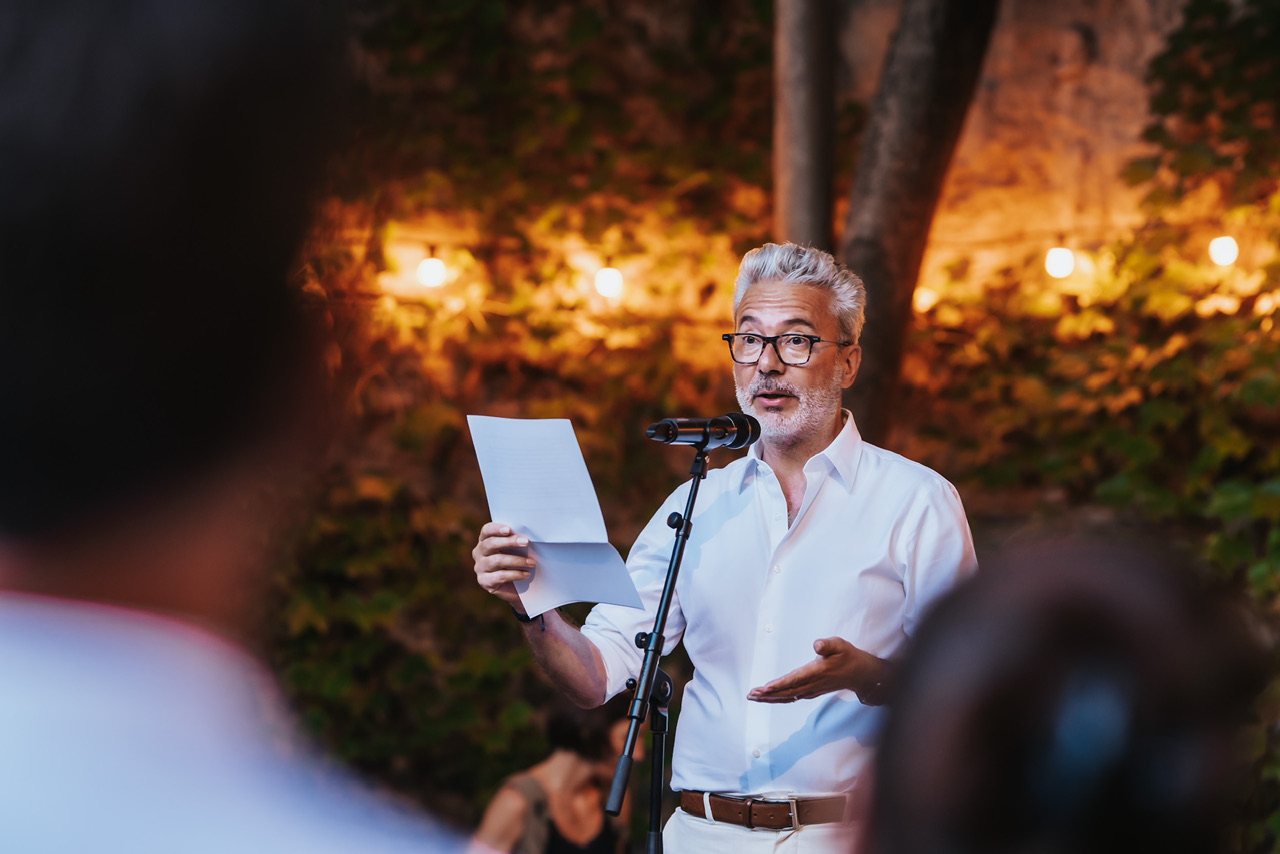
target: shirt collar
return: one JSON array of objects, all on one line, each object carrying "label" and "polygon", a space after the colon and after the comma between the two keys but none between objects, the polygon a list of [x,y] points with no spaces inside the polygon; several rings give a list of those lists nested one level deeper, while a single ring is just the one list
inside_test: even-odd
[{"label": "shirt collar", "polygon": [[[833,477],[848,491],[852,490],[864,443],[849,410],[842,410],[843,425],[839,433],[825,449],[814,455],[806,465],[807,470],[816,463],[825,466],[828,473]],[[766,465],[760,455],[760,443],[750,447],[739,490],[743,489],[757,473],[761,465]]]}]

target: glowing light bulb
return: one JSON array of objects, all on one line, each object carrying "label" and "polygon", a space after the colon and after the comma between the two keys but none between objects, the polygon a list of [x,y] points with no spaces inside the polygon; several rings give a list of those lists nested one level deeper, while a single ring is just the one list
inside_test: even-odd
[{"label": "glowing light bulb", "polygon": [[596,272],[594,283],[596,291],[601,295],[609,299],[617,299],[622,295],[624,287],[623,273],[614,267],[607,266]]},{"label": "glowing light bulb", "polygon": [[1054,278],[1066,278],[1074,272],[1075,266],[1075,259],[1074,254],[1070,249],[1063,247],[1053,247],[1047,253],[1045,259],[1045,271]]},{"label": "glowing light bulb", "polygon": [[444,285],[448,274],[448,270],[445,264],[441,259],[434,257],[427,257],[418,264],[416,274],[418,282],[426,288],[436,288]]},{"label": "glowing light bulb", "polygon": [[1219,236],[1211,241],[1209,245],[1209,254],[1212,261],[1219,266],[1229,266],[1235,263],[1239,256],[1239,248],[1236,240],[1230,236]]},{"label": "glowing light bulb", "polygon": [[914,310],[920,313],[926,313],[938,303],[940,297],[938,293],[931,288],[923,287],[918,287],[914,293],[913,298],[913,304]]}]

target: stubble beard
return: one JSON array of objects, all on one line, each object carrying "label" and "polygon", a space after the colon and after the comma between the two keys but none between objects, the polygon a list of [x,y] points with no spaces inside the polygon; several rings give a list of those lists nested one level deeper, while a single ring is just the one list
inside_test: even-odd
[{"label": "stubble beard", "polygon": [[[843,390],[842,378],[834,371],[828,382],[804,392],[787,382],[757,373],[746,389],[739,385],[735,376],[736,397],[743,412],[753,416],[761,423],[761,438],[778,449],[792,448],[812,439],[827,427],[834,411],[839,411]],[[773,391],[794,396],[797,403],[791,412],[785,413],[759,408],[754,403],[754,396],[764,391]]]}]

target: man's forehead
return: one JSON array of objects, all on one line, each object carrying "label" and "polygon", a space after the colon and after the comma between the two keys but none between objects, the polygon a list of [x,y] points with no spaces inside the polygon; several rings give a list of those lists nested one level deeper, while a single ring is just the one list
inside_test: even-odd
[{"label": "man's forehead", "polygon": [[832,294],[826,290],[806,285],[797,285],[779,282],[763,282],[752,285],[744,294],[735,313],[735,322],[740,323],[746,320],[775,323],[803,323],[815,328],[825,321],[835,321],[835,314]]}]

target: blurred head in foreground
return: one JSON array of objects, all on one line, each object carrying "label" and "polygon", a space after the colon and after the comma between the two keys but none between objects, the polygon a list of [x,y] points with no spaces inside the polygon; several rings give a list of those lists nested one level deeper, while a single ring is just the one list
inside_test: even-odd
[{"label": "blurred head in foreground", "polygon": [[224,624],[235,620],[228,598],[243,579],[231,576],[252,534],[243,511],[258,481],[275,473],[282,431],[302,394],[305,354],[302,318],[286,281],[308,223],[320,171],[329,154],[340,55],[338,39],[304,0],[106,0],[16,0],[0,5],[0,435],[0,586],[187,612]]},{"label": "blurred head in foreground", "polygon": [[316,16],[317,0],[8,0],[0,8],[0,594],[0,850],[36,854],[202,852],[425,852],[442,850],[440,834],[392,810],[301,748],[264,671],[236,644],[227,642],[253,613],[265,574],[260,545],[264,514],[254,497],[281,481],[297,438],[309,372],[306,328],[287,281],[330,147],[331,114],[341,63],[340,36]]},{"label": "blurred head in foreground", "polygon": [[872,850],[884,854],[996,854],[1003,852],[1206,852],[1214,850],[1236,782],[1233,735],[1262,679],[1261,655],[1246,634],[1244,615],[1199,592],[1183,568],[1158,549],[1065,542],[1012,551],[941,602],[921,626],[895,680],[895,698],[879,752],[869,830]]}]

